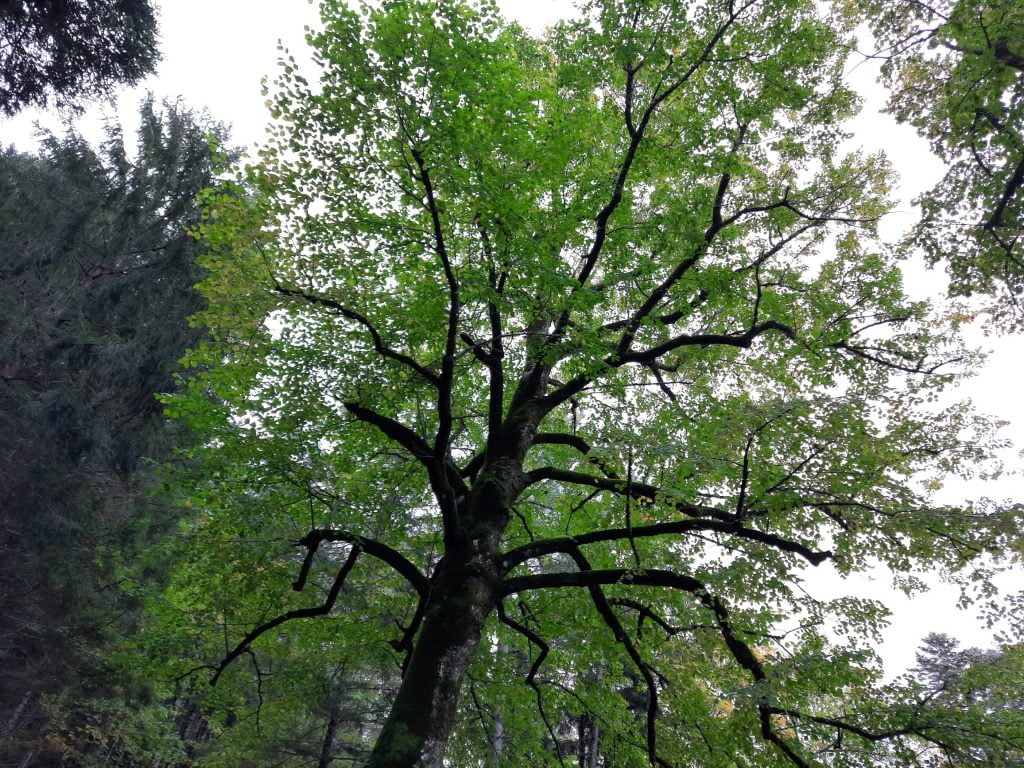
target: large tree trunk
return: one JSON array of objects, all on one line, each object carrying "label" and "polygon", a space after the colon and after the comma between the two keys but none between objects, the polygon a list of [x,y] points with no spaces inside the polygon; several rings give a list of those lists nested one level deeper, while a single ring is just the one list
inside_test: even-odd
[{"label": "large tree trunk", "polygon": [[485,622],[495,605],[494,588],[496,581],[493,559],[478,553],[453,563],[449,552],[432,588],[421,631],[394,703],[372,751],[366,768],[440,768],[450,734],[455,722],[459,693],[466,672],[474,657]]},{"label": "large tree trunk", "polygon": [[[497,590],[503,578],[498,555],[502,535],[509,521],[513,504],[525,485],[522,464],[544,413],[534,399],[524,394],[518,398],[501,430],[502,436],[487,448],[490,456],[468,495],[456,502],[455,530],[446,530],[445,552],[432,582],[422,625],[399,691],[365,768],[441,768],[446,747],[455,722],[461,685],[479,644],[485,622],[495,608]],[[546,371],[530,378],[530,386],[537,391],[544,391]]]}]

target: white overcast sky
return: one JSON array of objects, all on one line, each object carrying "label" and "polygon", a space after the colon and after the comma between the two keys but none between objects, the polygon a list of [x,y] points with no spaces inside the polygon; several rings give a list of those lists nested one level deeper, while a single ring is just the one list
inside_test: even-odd
[{"label": "white overcast sky", "polygon": [[[274,77],[279,39],[302,61],[304,25],[317,26],[316,5],[302,0],[159,0],[162,60],[154,77],[119,95],[116,106],[91,109],[80,125],[85,136],[99,138],[102,119],[122,120],[130,136],[138,103],[147,91],[159,98],[182,98],[192,109],[207,109],[213,117],[231,125],[232,143],[249,147],[261,142],[267,117],[260,85],[262,76]],[[884,148],[903,178],[897,211],[885,218],[883,234],[895,239],[914,223],[910,198],[932,186],[943,170],[913,131],[878,113],[886,100],[873,63],[851,67],[851,80],[865,98],[865,111],[854,124],[855,144],[872,151]],[[893,621],[887,633],[883,653],[889,674],[913,664],[913,652],[923,634],[940,630],[961,638],[965,645],[990,645],[992,636],[969,614],[955,610],[956,590],[940,587],[909,601],[901,595],[887,594],[884,573],[871,581],[845,585],[845,591],[869,589],[893,608]],[[1005,434],[1019,445],[1005,454],[1008,470],[1018,469],[1017,451],[1024,442],[1024,397],[1020,396],[1024,334],[1000,339],[974,334],[978,345],[993,351],[982,372],[959,387],[958,396],[973,398],[980,408],[1009,422]],[[498,0],[503,13],[537,32],[573,11],[570,0]],[[59,117],[28,109],[13,120],[0,120],[0,143],[31,152],[35,148],[34,123],[59,130]],[[1024,482],[1012,475],[996,483],[951,486],[948,497],[1024,500]],[[920,296],[939,295],[943,284],[942,275],[916,270],[908,277],[909,288]],[[826,565],[808,574],[809,591],[844,591],[844,587]],[[1024,574],[1018,578],[1005,580],[1009,587],[1024,590]]]}]

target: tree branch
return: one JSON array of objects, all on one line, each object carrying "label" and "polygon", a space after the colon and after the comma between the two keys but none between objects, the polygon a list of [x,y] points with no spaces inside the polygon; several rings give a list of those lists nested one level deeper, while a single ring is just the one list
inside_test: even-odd
[{"label": "tree branch", "polygon": [[313,607],[291,610],[254,628],[222,659],[210,681],[211,686],[216,684],[224,670],[237,658],[248,651],[252,642],[267,632],[291,620],[327,615],[333,609],[345,580],[355,564],[361,551],[357,544],[352,544],[349,555],[336,577],[323,604]]},{"label": "tree branch", "polygon": [[640,352],[631,352],[619,357],[616,365],[631,363],[647,364],[655,361],[664,354],[686,346],[704,346],[721,345],[748,348],[757,337],[770,330],[777,331],[793,341],[797,339],[795,331],[789,326],[774,320],[768,320],[753,325],[741,334],[682,334],[659,345]]},{"label": "tree branch", "polygon": [[436,388],[440,386],[440,380],[438,376],[406,354],[395,351],[384,343],[380,334],[372,323],[363,315],[330,298],[323,297],[301,290],[286,288],[277,283],[275,278],[275,284],[274,289],[277,293],[291,297],[301,298],[309,303],[326,307],[338,314],[364,327],[370,335],[375,350],[384,357],[398,362],[407,367]]},{"label": "tree branch", "polygon": [[[715,48],[740,14],[757,0],[751,0],[736,12],[730,3],[729,17],[718,27],[694,62],[667,88],[659,94],[655,93],[643,113],[636,127],[632,128],[632,90],[626,104],[630,110],[627,120],[627,129],[630,136],[630,141],[619,167],[611,198],[595,218],[595,236],[577,277],[578,288],[584,286],[595,268],[607,238],[609,220],[622,201],[625,186],[633,163],[648,126],[659,106],[686,83],[707,61]],[[545,344],[550,345],[560,340],[569,324],[569,310],[564,310]],[[633,77],[637,70],[627,71],[627,86],[632,89]]]},{"label": "tree branch", "polygon": [[685,534],[697,531],[710,531],[755,541],[802,557],[813,565],[818,565],[833,556],[831,551],[815,551],[804,545],[766,532],[744,527],[736,520],[720,521],[722,520],[692,519],[624,528],[615,528],[589,532],[576,535],[542,540],[526,544],[509,551],[501,560],[506,573],[527,560],[557,553],[568,553],[575,547],[599,542],[618,541],[659,536]]},{"label": "tree branch", "polygon": [[297,578],[293,585],[294,591],[301,591],[306,583],[313,559],[321,543],[328,541],[339,541],[348,543],[390,566],[407,580],[421,598],[425,598],[429,592],[429,580],[416,566],[398,551],[379,541],[342,529],[318,529],[310,531],[296,544],[307,548],[307,553]]},{"label": "tree branch", "polygon": [[627,598],[610,598],[609,605],[620,606],[637,612],[641,621],[646,618],[661,627],[668,636],[672,637],[678,634],[699,629],[706,629],[711,628],[705,625],[674,626],[646,605],[639,601]]},{"label": "tree branch", "polygon": [[[647,503],[654,502],[668,505],[693,519],[632,527],[632,534],[634,538],[700,531],[712,531],[760,542],[780,550],[801,556],[815,566],[832,556],[831,551],[815,551],[804,545],[763,531],[744,527],[734,515],[712,507],[673,500],[662,488],[635,481],[628,483],[620,478],[604,478],[584,473],[543,466],[528,473],[529,484],[545,480],[550,480],[589,487],[621,495],[629,494],[633,498]],[[627,539],[630,532],[624,528],[615,528],[531,543],[510,551],[503,560],[512,566],[526,559],[561,551],[564,546]]]},{"label": "tree branch", "polygon": [[499,600],[496,605],[498,616],[500,621],[528,639],[528,641],[539,649],[538,657],[533,661],[524,682],[534,690],[536,698],[538,711],[552,741],[560,765],[565,766],[562,757],[557,736],[544,709],[542,695],[540,687],[534,678],[550,651],[550,647],[540,636],[524,625],[509,617],[505,611],[503,600]]},{"label": "tree branch", "polygon": [[434,240],[434,249],[442,265],[449,293],[448,325],[444,352],[438,386],[438,426],[434,446],[434,455],[442,462],[447,454],[452,426],[452,407],[451,403],[457,339],[461,305],[458,281],[446,246],[432,181],[420,149],[411,146],[411,153],[417,168],[419,180],[425,190],[428,208],[431,218]]},{"label": "tree branch", "polygon": [[448,531],[454,527],[455,506],[455,495],[464,495],[468,492],[457,467],[446,457],[439,459],[427,443],[409,428],[397,421],[381,414],[356,402],[350,401],[343,403],[344,407],[358,419],[376,427],[386,436],[401,445],[426,468],[433,489],[438,502]]}]

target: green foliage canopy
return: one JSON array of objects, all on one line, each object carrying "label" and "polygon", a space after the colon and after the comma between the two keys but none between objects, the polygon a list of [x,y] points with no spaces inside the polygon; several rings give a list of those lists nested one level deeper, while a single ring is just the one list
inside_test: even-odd
[{"label": "green foliage canopy", "polygon": [[987,468],[994,427],[963,405],[934,416],[935,394],[973,360],[924,305],[905,298],[898,268],[874,243],[892,175],[883,157],[837,151],[856,101],[841,79],[851,18],[803,0],[754,0],[692,4],[596,0],[539,39],[500,19],[490,3],[385,2],[371,7],[325,2],[323,31],[309,35],[322,76],[314,87],[287,58],[269,103],[277,123],[259,157],[206,199],[207,219],[195,232],[208,243],[205,322],[216,338],[189,354],[190,388],[167,405],[203,437],[190,452],[197,470],[178,484],[196,514],[180,540],[180,574],[152,609],[176,630],[153,635],[162,655],[199,657],[223,682],[215,695],[240,700],[232,682],[291,658],[324,671],[343,660],[394,654],[403,674],[382,730],[370,732],[369,766],[440,766],[442,759],[539,765],[563,762],[560,714],[599,725],[601,755],[610,765],[844,765],[926,763],[944,746],[942,727],[913,686],[881,686],[872,646],[886,610],[866,595],[819,601],[800,585],[814,565],[850,574],[881,562],[911,588],[913,570],[932,569],[987,587],[991,558],[1020,552],[1018,508],[938,505],[927,490],[945,476]]},{"label": "green foliage canopy", "polygon": [[912,244],[922,247],[930,264],[945,264],[953,295],[990,294],[998,298],[993,317],[1004,323],[1018,324],[1021,316],[1020,298],[1024,285],[1024,7],[1011,0],[972,0],[933,2],[867,2],[867,10],[880,44],[879,56],[884,59],[883,74],[893,90],[889,108],[897,119],[914,126],[948,167],[944,178],[918,201],[924,213],[912,236]]}]

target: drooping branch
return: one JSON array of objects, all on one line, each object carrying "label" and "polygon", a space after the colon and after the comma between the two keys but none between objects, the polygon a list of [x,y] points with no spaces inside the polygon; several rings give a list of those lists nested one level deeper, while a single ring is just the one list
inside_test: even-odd
[{"label": "drooping branch", "polygon": [[341,529],[315,529],[306,534],[297,544],[306,548],[307,552],[297,578],[293,585],[294,590],[301,591],[306,584],[314,557],[321,543],[339,541],[348,543],[383,562],[388,565],[407,580],[421,598],[425,598],[429,592],[429,580],[414,564],[398,551],[379,541]]},{"label": "drooping branch", "polygon": [[958,362],[961,358],[955,358],[943,360],[930,364],[926,364],[924,356],[916,358],[906,353],[892,350],[870,344],[857,344],[844,340],[831,344],[830,348],[844,351],[856,357],[867,360],[889,369],[907,373],[929,375],[936,373],[943,367]]},{"label": "drooping branch", "polygon": [[561,766],[565,766],[561,753],[557,736],[544,708],[541,689],[535,678],[537,673],[550,651],[550,646],[540,636],[524,625],[508,616],[504,608],[504,600],[499,600],[496,606],[499,620],[523,636],[540,650],[531,666],[524,681],[534,690],[538,712],[545,726],[552,741],[557,758]]},{"label": "drooping branch", "polygon": [[497,611],[499,620],[525,637],[539,649],[539,654],[532,664],[525,679],[526,683],[536,688],[536,675],[550,651],[550,646],[538,635],[527,627],[508,616],[504,608],[503,600],[499,600],[497,604]]},{"label": "drooping branch", "polygon": [[[722,600],[702,587],[695,595],[702,604],[713,613],[715,623],[726,645],[735,661],[749,673],[755,682],[764,682],[767,678],[763,665],[749,646],[739,638],[732,625],[728,610]],[[775,732],[772,721],[772,708],[764,700],[759,700],[756,705],[758,710],[761,734],[765,741],[775,745],[797,768],[810,768],[808,763],[789,743]]]},{"label": "drooping branch", "polygon": [[370,334],[375,351],[385,358],[393,360],[410,369],[434,387],[440,387],[440,379],[435,373],[419,363],[410,356],[395,350],[385,344],[380,333],[372,323],[363,315],[332,299],[301,290],[287,288],[279,284],[275,284],[275,292],[291,297],[300,298],[309,303],[325,307],[346,318],[359,324]]},{"label": "drooping branch", "polygon": [[896,728],[880,731],[871,731],[858,725],[834,718],[812,715],[797,710],[779,707],[770,707],[770,712],[798,720],[802,720],[833,727],[837,729],[857,736],[869,742],[877,742],[908,735],[914,735],[925,738],[921,727],[906,727]]},{"label": "drooping branch", "polygon": [[254,641],[267,632],[292,620],[308,618],[326,615],[332,610],[348,575],[356,563],[361,551],[359,544],[352,544],[348,557],[336,576],[324,602],[318,606],[291,610],[259,625],[244,636],[236,646],[226,654],[217,667],[210,681],[210,685],[216,685],[223,671],[237,658],[248,651]]},{"label": "drooping branch", "polygon": [[[620,623],[603,591],[598,584],[588,585],[588,591],[597,611],[612,632],[614,637],[625,649],[631,660],[644,680],[648,695],[646,719],[646,743],[648,758],[651,764],[669,768],[669,764],[658,755],[657,744],[658,689],[650,665],[644,661],[635,645]],[[591,565],[579,549],[568,552],[582,572],[591,572]]]},{"label": "drooping branch", "polygon": [[[575,587],[586,587],[592,590],[603,585],[621,584],[672,588],[690,593],[712,613],[716,625],[730,653],[740,666],[747,670],[756,681],[765,681],[767,677],[763,666],[749,646],[739,638],[731,624],[728,610],[722,600],[711,594],[702,582],[692,577],[660,569],[621,569],[583,570],[588,565],[578,551],[570,554],[581,568],[579,572],[564,572],[524,576],[507,579],[501,587],[502,595],[540,589]],[[783,739],[774,732],[771,720],[771,708],[763,702],[758,702],[762,737],[773,744],[798,768],[809,768],[808,763]]]},{"label": "drooping branch", "polygon": [[728,522],[733,520],[732,514],[704,505],[697,505],[675,500],[666,501],[671,495],[658,487],[634,480],[627,482],[624,478],[614,477],[601,477],[571,470],[566,470],[556,467],[547,466],[534,469],[527,473],[527,480],[530,485],[549,480],[594,488],[622,495],[629,493],[635,499],[650,503],[656,501],[669,504],[679,511],[691,517],[704,517]]},{"label": "drooping branch", "polygon": [[709,629],[709,625],[697,625],[675,626],[671,624],[663,617],[642,602],[628,598],[609,598],[609,605],[624,607],[634,611],[638,614],[640,622],[646,619],[656,623],[669,637],[699,629]]}]

